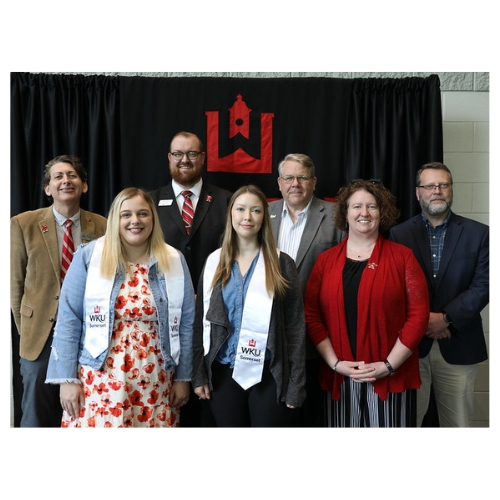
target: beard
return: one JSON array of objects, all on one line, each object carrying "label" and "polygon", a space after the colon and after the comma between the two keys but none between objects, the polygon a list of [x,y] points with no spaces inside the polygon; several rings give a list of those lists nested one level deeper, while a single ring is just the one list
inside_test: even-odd
[{"label": "beard", "polygon": [[421,207],[424,212],[434,216],[443,214],[447,212],[451,209],[452,204],[452,200],[448,201],[443,200],[439,202],[431,202],[427,203],[421,199],[420,202]]},{"label": "beard", "polygon": [[183,186],[191,187],[198,182],[201,177],[202,170],[203,169],[193,165],[190,165],[188,169],[178,168],[182,165],[177,166],[170,166],[169,169],[170,175],[174,181]]}]

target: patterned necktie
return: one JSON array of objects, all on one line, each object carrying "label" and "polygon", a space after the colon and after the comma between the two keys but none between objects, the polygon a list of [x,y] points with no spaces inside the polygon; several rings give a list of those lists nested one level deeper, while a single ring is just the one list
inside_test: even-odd
[{"label": "patterned necktie", "polygon": [[184,203],[182,209],[182,216],[186,230],[188,234],[190,233],[193,219],[194,215],[194,210],[191,198],[192,192],[188,190],[182,192],[184,199]]},{"label": "patterned necktie", "polygon": [[62,255],[61,268],[61,284],[64,279],[72,260],[73,254],[75,249],[73,240],[71,227],[72,223],[72,219],[67,219],[65,223],[66,225],[63,241]]}]

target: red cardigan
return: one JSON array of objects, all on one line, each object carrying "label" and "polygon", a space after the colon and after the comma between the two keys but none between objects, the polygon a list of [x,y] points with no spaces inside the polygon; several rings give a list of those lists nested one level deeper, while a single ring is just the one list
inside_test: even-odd
[{"label": "red cardigan", "polygon": [[[358,291],[357,360],[368,363],[385,360],[398,338],[413,353],[396,372],[392,377],[385,377],[374,382],[374,390],[382,400],[386,400],[388,392],[394,393],[421,386],[417,348],[427,328],[429,317],[429,306],[428,289],[423,271],[409,248],[379,236],[369,261],[363,272]],[[305,298],[307,332],[315,346],[328,337],[336,354],[342,360],[354,360],[348,336],[343,297],[343,271],[346,260],[347,237],[341,243],[319,255],[308,281]],[[340,386],[345,377],[337,374],[323,361],[320,368],[320,384],[322,389],[331,391],[333,399],[340,399]]]}]

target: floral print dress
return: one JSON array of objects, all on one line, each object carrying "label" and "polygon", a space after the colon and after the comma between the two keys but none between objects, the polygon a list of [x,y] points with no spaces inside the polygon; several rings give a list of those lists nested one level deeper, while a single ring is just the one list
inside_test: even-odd
[{"label": "floral print dress", "polygon": [[129,263],[129,272],[121,288],[115,303],[114,325],[109,352],[104,366],[98,370],[81,365],[79,369],[79,376],[83,386],[86,406],[80,410],[80,419],[73,419],[63,412],[62,427],[179,427],[179,409],[170,407],[168,399],[175,377],[175,369],[165,369],[160,347],[160,336],[158,330],[158,318],[154,300],[148,285],[148,267]]}]

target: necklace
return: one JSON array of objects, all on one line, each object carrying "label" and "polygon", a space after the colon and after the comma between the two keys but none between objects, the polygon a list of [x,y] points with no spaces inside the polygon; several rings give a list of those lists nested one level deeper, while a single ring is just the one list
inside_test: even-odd
[{"label": "necklace", "polygon": [[354,257],[358,259],[368,259],[371,255],[372,252],[375,245],[375,243],[368,248],[369,249],[364,250],[360,250],[358,249],[357,251],[350,247],[347,248],[348,252],[347,252],[351,257],[352,258]]}]

